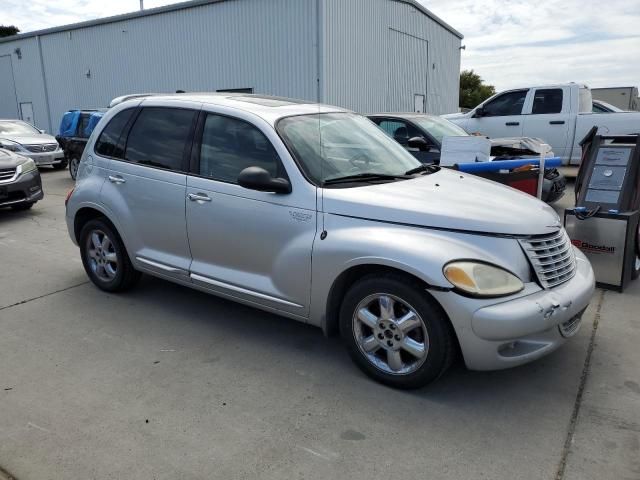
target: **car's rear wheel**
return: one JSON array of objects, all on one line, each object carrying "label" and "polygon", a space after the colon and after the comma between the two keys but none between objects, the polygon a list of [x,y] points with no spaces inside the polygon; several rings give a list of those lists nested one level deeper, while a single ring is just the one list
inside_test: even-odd
[{"label": "car's rear wheel", "polygon": [[640,278],[640,226],[636,238],[635,253],[636,253],[633,264],[632,277],[634,279]]},{"label": "car's rear wheel", "polygon": [[140,273],[134,269],[120,237],[110,223],[102,219],[96,219],[88,222],[82,228],[79,241],[83,265],[87,274],[93,283],[100,289],[111,292],[123,291],[132,287],[140,277]]},{"label": "car's rear wheel", "polygon": [[397,275],[372,275],[362,279],[351,287],[344,298],[340,314],[341,334],[346,343],[351,358],[369,376],[382,383],[399,388],[419,388],[438,378],[451,364],[455,350],[455,343],[450,325],[437,305],[418,284]]},{"label": "car's rear wheel", "polygon": [[74,156],[69,161],[69,171],[70,175],[73,180],[76,180],[79,166],[80,160],[78,157]]}]

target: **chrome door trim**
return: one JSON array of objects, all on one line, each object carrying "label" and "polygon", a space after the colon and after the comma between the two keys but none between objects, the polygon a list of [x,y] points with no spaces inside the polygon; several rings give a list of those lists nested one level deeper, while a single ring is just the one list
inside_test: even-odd
[{"label": "chrome door trim", "polygon": [[203,276],[197,274],[191,273],[190,276],[192,280],[194,280],[209,284],[209,285],[229,290],[256,298],[273,302],[291,307],[305,308],[301,305],[268,295],[250,290],[230,284],[222,282]]},{"label": "chrome door trim", "polygon": [[143,257],[137,256],[136,260],[144,264],[161,270],[166,272],[175,274],[188,275],[188,272],[182,269],[174,267],[147,259]]}]

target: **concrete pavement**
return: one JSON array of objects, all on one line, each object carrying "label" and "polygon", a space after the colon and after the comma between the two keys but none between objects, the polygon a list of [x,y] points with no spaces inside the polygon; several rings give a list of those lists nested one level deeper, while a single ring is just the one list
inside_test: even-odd
[{"label": "concrete pavement", "polygon": [[[636,311],[640,305],[639,283],[630,294],[596,296],[585,316],[581,332],[559,351],[531,365],[499,372],[469,372],[459,365],[433,386],[414,392],[395,391],[370,381],[352,365],[338,340],[324,338],[320,330],[146,276],[132,293],[109,296],[87,283],[77,251],[68,238],[64,224],[64,194],[72,184],[66,172],[43,171],[46,199],[27,213],[0,212],[0,465],[18,479],[234,479],[419,478],[556,479],[560,470],[565,479],[637,478],[638,410],[640,395],[636,393],[639,360],[636,347],[640,332]],[[585,368],[594,322],[598,325],[589,372]]]}]

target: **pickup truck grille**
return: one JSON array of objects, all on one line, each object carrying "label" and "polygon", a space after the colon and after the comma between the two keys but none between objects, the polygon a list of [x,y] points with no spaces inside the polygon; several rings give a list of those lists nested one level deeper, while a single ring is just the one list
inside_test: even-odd
[{"label": "pickup truck grille", "polygon": [[8,169],[0,169],[0,182],[5,181],[12,180],[16,173],[16,168],[10,168]]},{"label": "pickup truck grille", "polygon": [[554,233],[546,235],[538,235],[519,240],[522,247],[529,259],[539,281],[542,287],[546,289],[552,288],[568,281],[575,275],[576,263],[572,245],[568,236],[563,227],[560,230]]},{"label": "pickup truck grille", "polygon": [[58,146],[57,144],[40,144],[38,145],[24,145],[25,148],[29,151],[35,153],[52,152],[56,150]]}]

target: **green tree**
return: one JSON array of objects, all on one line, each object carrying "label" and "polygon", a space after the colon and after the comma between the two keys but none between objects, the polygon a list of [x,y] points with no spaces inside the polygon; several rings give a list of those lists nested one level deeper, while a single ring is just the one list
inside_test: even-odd
[{"label": "green tree", "polygon": [[10,26],[0,25],[0,37],[6,37],[18,34],[20,31],[18,28],[12,25]]},{"label": "green tree", "polygon": [[482,78],[472,70],[463,70],[460,75],[460,107],[465,108],[474,108],[488,98],[496,93],[493,85],[488,85],[484,84]]}]

